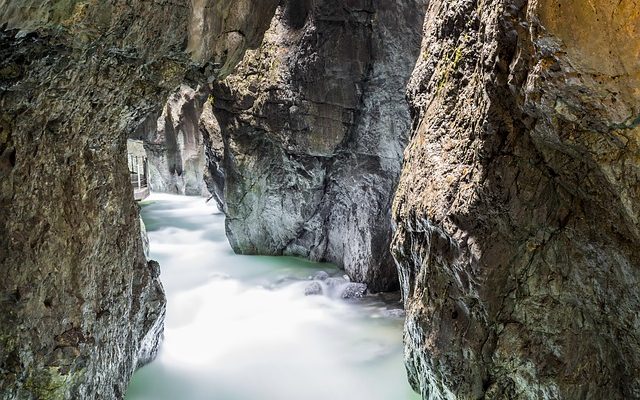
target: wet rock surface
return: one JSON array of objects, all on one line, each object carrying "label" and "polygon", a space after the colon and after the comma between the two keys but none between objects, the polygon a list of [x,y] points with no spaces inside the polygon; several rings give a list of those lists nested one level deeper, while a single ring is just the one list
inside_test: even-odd
[{"label": "wet rock surface", "polygon": [[367,289],[367,285],[362,283],[349,283],[343,288],[341,296],[344,299],[352,299],[361,298],[365,296]]},{"label": "wet rock surface", "polygon": [[[639,1],[473,0],[430,0],[423,26],[423,1],[289,1],[276,10],[276,1],[192,1],[187,8],[168,3],[67,0],[11,0],[0,3],[0,365],[0,389],[3,399],[121,398],[133,369],[153,358],[161,337],[164,301],[157,263],[146,261],[126,166],[125,140],[147,123],[155,123],[168,96],[186,82],[196,87],[229,73],[242,60],[238,73],[215,85],[211,97],[177,99],[176,106],[189,122],[167,111],[161,157],[169,184],[187,193],[187,182],[174,182],[186,158],[169,163],[167,153],[184,155],[165,130],[187,129],[194,139],[200,131],[207,168],[202,177],[227,217],[227,233],[236,252],[299,255],[340,265],[352,279],[318,276],[308,291],[355,298],[371,291],[390,290],[398,284],[389,246],[392,229],[390,206],[394,191],[392,252],[397,262],[406,311],[406,358],[411,384],[427,399],[475,398],[508,399],[640,399],[640,296],[638,292],[640,255]],[[243,56],[245,48],[257,46],[271,22],[261,49]],[[404,101],[404,89],[417,59],[408,87],[410,106]],[[401,309],[387,309],[401,318]]]},{"label": "wet rock surface", "polygon": [[624,399],[640,397],[640,322],[638,318],[640,265],[639,206],[639,79],[638,2],[559,2],[554,0],[473,2],[475,1],[431,1],[427,13],[422,55],[408,87],[415,125],[394,204],[395,232],[392,248],[399,265],[406,308],[406,359],[412,385],[428,399],[474,398],[511,399]]},{"label": "wet rock surface", "polygon": [[209,96],[203,106],[199,127],[204,142],[206,162],[205,163],[206,168],[204,176],[204,180],[208,190],[212,197],[217,203],[219,210],[224,210],[224,200],[225,174],[223,162],[224,160],[224,146],[219,124],[213,113],[212,104],[214,98]]},{"label": "wet rock surface", "polygon": [[[272,16],[276,2],[231,1],[216,7],[206,7],[208,1],[194,2],[193,7],[179,7],[171,3],[65,0],[11,0],[0,3],[0,168],[0,392],[3,399],[121,399],[134,368],[153,358],[162,330],[164,295],[158,277],[160,267],[144,258],[138,213],[133,200],[126,163],[126,139],[151,113],[158,113],[170,93],[186,79],[204,79],[229,72],[247,46],[257,46]],[[242,11],[252,9],[251,16]]]},{"label": "wet rock surface", "polygon": [[311,278],[313,281],[306,286],[304,292],[305,296],[323,295],[336,298],[341,298],[346,300],[351,299],[360,299],[364,297],[368,294],[367,289],[367,285],[363,283],[351,282],[349,281],[348,277],[332,277],[322,270]]},{"label": "wet rock surface", "polygon": [[343,268],[353,280],[367,283],[372,290],[387,290],[397,287],[397,273],[389,251],[391,232],[390,204],[401,166],[402,154],[410,129],[410,116],[403,92],[419,51],[423,1],[323,1],[289,2],[280,7],[259,50],[248,53],[235,74],[216,86],[213,92],[215,114],[220,125],[224,142],[225,204],[228,237],[235,251],[247,254],[296,255],[334,263]]},{"label": "wet rock surface", "polygon": [[318,282],[312,282],[312,283],[308,285],[305,289],[305,293],[304,291],[305,296],[318,295],[322,295],[323,293],[322,285]]}]

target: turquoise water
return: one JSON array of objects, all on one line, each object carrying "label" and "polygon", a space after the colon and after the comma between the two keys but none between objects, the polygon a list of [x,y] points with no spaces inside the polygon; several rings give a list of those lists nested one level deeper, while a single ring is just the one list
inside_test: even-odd
[{"label": "turquoise water", "polygon": [[334,266],[286,257],[235,256],[224,234],[224,218],[213,204],[206,204],[203,198],[153,194],[143,205],[142,214],[150,239],[151,258],[159,261],[162,269],[162,279],[168,298],[165,339],[156,360],[135,373],[126,396],[126,400],[410,400],[419,398],[408,385],[402,359],[402,318],[389,316],[388,310],[400,307],[397,301],[375,296],[364,300],[350,301],[324,296],[304,296],[305,289],[316,272],[325,271],[334,276],[343,275]]}]

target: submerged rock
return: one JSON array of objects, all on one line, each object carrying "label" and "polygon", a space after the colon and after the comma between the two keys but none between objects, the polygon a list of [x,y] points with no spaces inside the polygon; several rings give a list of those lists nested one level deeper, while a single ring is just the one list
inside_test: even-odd
[{"label": "submerged rock", "polygon": [[320,271],[313,275],[312,279],[315,280],[324,281],[331,277],[330,276],[327,272],[324,271]]},{"label": "submerged rock", "polygon": [[345,286],[348,282],[348,281],[341,277],[330,277],[326,279],[325,278],[324,283],[330,290],[334,291],[339,289]]},{"label": "submerged rock", "polygon": [[367,285],[362,283],[347,283],[342,290],[341,297],[344,299],[356,299],[364,297],[366,293],[367,289]]},{"label": "submerged rock", "polygon": [[381,315],[385,318],[405,318],[406,315],[405,310],[401,309],[386,309],[381,311]]},{"label": "submerged rock", "polygon": [[322,295],[323,293],[322,285],[317,282],[313,282],[306,286],[305,291],[305,296],[316,295]]}]

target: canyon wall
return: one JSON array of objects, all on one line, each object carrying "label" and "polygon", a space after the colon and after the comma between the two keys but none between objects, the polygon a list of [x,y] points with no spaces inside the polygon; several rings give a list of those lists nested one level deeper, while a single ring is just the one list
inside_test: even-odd
[{"label": "canyon wall", "polygon": [[407,365],[412,384],[427,399],[640,399],[640,281],[640,2],[529,0],[450,1],[432,0],[428,7],[422,53],[408,88],[415,123],[393,208],[397,227],[393,242],[408,316],[405,335]]},{"label": "canyon wall", "polygon": [[206,165],[207,161],[203,136],[200,128],[201,122],[203,100],[197,91],[186,85],[181,85],[177,91],[170,95],[158,119],[152,114],[147,121],[140,126],[131,138],[143,140],[148,160],[150,187],[152,191],[185,195],[206,196],[208,192],[204,177],[207,170]]},{"label": "canyon wall", "polygon": [[280,7],[259,50],[248,52],[235,73],[213,88],[214,112],[220,124],[224,145],[224,209],[227,216],[227,235],[235,251],[246,254],[296,255],[334,263],[344,268],[353,280],[367,283],[373,291],[397,288],[397,273],[389,249],[391,234],[390,204],[397,182],[410,127],[410,117],[404,91],[419,52],[424,6],[423,0],[396,1],[380,0],[323,0],[319,1],[290,1]]},{"label": "canyon wall", "polygon": [[[640,399],[640,295],[638,291],[640,252],[640,17],[638,0],[619,2],[565,0],[430,0],[427,5],[420,1],[310,0],[285,2],[276,10],[276,0],[193,1],[183,4],[80,0],[0,0],[0,307],[0,391],[3,399],[121,398],[133,369],[153,357],[161,332],[164,301],[157,264],[144,259],[137,213],[128,180],[124,140],[158,118],[169,95],[185,82],[195,87],[213,83],[213,95],[196,103],[190,132],[201,131],[208,167],[203,177],[228,216],[227,233],[236,252],[299,255],[342,265],[354,280],[367,282],[372,290],[392,289],[397,283],[389,243],[396,261],[407,312],[405,339],[409,380],[425,399],[483,398],[502,399]],[[263,46],[243,57],[245,48],[256,47],[269,27]],[[237,74],[214,84],[241,61]],[[392,221],[389,207],[396,187]],[[408,79],[409,105],[404,99]]]},{"label": "canyon wall", "polygon": [[125,140],[151,114],[158,113],[169,95],[183,82],[202,81],[227,73],[242,58],[244,49],[258,45],[275,9],[276,1],[238,1],[220,2],[197,0],[180,5],[168,2],[69,0],[0,0],[0,287],[0,394],[3,399],[121,399],[134,368],[153,358],[162,329],[164,300],[157,263],[145,261],[137,213],[128,179]]}]

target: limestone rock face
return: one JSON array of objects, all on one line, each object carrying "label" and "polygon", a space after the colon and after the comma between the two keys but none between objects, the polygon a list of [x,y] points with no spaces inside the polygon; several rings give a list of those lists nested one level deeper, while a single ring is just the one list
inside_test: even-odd
[{"label": "limestone rock face", "polygon": [[220,127],[212,109],[213,98],[209,97],[202,107],[202,113],[199,120],[199,128],[204,142],[205,154],[205,167],[204,180],[208,190],[211,195],[216,202],[220,210],[224,210],[224,191],[225,175],[223,161],[224,163],[224,145],[221,132]]},{"label": "limestone rock face", "polygon": [[430,1],[424,27],[423,51],[408,88],[415,123],[392,212],[397,225],[392,250],[398,263],[407,312],[406,331],[406,360],[411,381],[426,399],[623,399],[640,398],[640,293],[638,289],[640,274],[640,2],[529,0],[449,1]]},{"label": "limestone rock face", "polygon": [[244,47],[257,45],[275,10],[275,1],[193,1],[182,7],[170,2],[63,0],[7,0],[0,2],[0,166],[0,392],[3,399],[121,399],[134,368],[153,358],[161,334],[164,311],[164,294],[158,278],[159,266],[144,257],[137,211],[130,186],[126,162],[126,139],[149,114],[159,111],[166,98],[185,79],[205,79],[204,75],[219,76],[241,58]]},{"label": "limestone rock face", "polygon": [[384,1],[357,0],[353,1],[319,0],[315,1],[291,1],[280,7],[259,50],[247,53],[237,72],[214,88],[214,112],[220,124],[224,145],[224,209],[227,216],[227,234],[235,251],[248,254],[285,254],[332,262],[344,268],[354,281],[366,282],[373,291],[397,287],[397,274],[389,249],[391,230],[390,206],[401,166],[402,154],[410,129],[410,117],[404,91],[419,51],[424,7],[422,0]]},{"label": "limestone rock face", "polygon": [[162,113],[155,123],[146,123],[141,125],[134,137],[143,140],[149,163],[150,186],[152,191],[188,195],[207,195],[208,191],[204,179],[206,168],[206,159],[204,142],[200,126],[200,117],[202,113],[202,100],[196,91],[187,85],[181,85],[179,89],[170,96],[165,105]]}]

